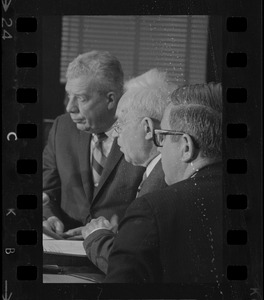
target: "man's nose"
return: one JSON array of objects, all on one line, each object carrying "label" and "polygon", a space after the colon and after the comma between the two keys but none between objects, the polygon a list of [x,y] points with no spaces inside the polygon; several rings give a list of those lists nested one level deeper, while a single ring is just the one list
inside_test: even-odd
[{"label": "man's nose", "polygon": [[66,107],[66,111],[69,113],[74,113],[79,112],[79,110],[78,105],[74,96],[70,97],[69,96],[69,100],[68,103]]},{"label": "man's nose", "polygon": [[119,136],[119,135],[116,130],[113,130],[112,137],[114,138],[118,138]]}]

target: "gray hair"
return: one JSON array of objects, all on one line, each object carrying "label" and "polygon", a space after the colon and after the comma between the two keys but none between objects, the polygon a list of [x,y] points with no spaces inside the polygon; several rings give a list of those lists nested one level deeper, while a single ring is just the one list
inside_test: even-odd
[{"label": "gray hair", "polygon": [[161,72],[156,69],[152,69],[147,72],[126,82],[125,85],[125,92],[120,100],[118,110],[121,108],[126,111],[134,114],[139,117],[150,117],[155,119],[161,121],[164,112],[170,100],[169,97],[173,89],[172,85],[168,82],[167,77],[165,72]]},{"label": "gray hair", "polygon": [[[175,106],[171,104],[171,108],[169,118],[170,126],[172,130],[181,131],[185,132],[191,136],[196,147],[200,150],[203,157],[212,158],[220,158],[222,154],[222,114],[208,106],[197,104],[183,104]],[[176,141],[178,136],[171,136],[172,141]]]},{"label": "gray hair", "polygon": [[219,112],[222,112],[222,87],[221,83],[210,82],[210,83],[187,85],[178,88],[172,93],[171,97],[171,101],[174,105],[185,104],[190,104],[190,103],[203,105],[208,106]]},{"label": "gray hair", "polygon": [[115,92],[118,98],[122,96],[123,90],[123,84],[124,76],[122,68],[120,63],[118,59],[107,51],[95,51],[95,50],[80,55],[73,60],[69,65],[67,69],[66,76],[67,79],[72,79],[77,78],[81,76],[85,76],[93,78],[100,93],[107,93],[111,91]]}]

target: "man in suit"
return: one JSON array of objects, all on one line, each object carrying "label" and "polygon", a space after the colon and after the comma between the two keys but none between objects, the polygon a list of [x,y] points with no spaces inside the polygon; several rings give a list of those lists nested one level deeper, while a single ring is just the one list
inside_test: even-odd
[{"label": "man in suit", "polygon": [[166,110],[161,123],[161,130],[154,129],[155,141],[161,152],[162,165],[165,175],[165,180],[169,187],[157,192],[145,195],[135,200],[128,208],[125,216],[119,225],[118,230],[108,262],[108,271],[105,282],[110,283],[122,282],[131,283],[187,283],[191,284],[212,283],[219,287],[223,277],[222,262],[223,229],[222,224],[222,166],[221,162],[222,150],[222,114],[208,106],[198,104],[186,103],[177,105],[170,104]]},{"label": "man in suit", "polygon": [[108,52],[102,51],[92,51],[78,56],[69,64],[66,75],[67,81],[65,88],[69,99],[66,109],[67,113],[56,119],[50,132],[48,142],[43,154],[43,226],[55,232],[61,234],[67,230],[84,225],[93,218],[103,216],[108,219],[115,214],[121,219],[127,207],[135,197],[144,172],[144,168],[132,166],[125,161],[124,157],[117,144],[116,138],[112,138],[113,126],[116,120],[115,114],[118,102],[123,92],[123,73],[120,62]]},{"label": "man in suit", "polygon": [[[165,109],[168,104],[169,96],[175,86],[169,83],[164,72],[160,72],[156,68],[126,82],[125,88],[126,92],[121,98],[118,105],[116,114],[118,119],[115,127],[118,137],[118,143],[127,161],[136,166],[147,167],[138,190],[138,196],[161,189],[167,186],[164,180],[164,174],[161,166],[160,155],[153,141],[153,136],[154,128],[160,128],[160,123]],[[92,262],[100,268],[103,272],[107,273],[107,260],[112,247],[115,236],[114,230],[111,231],[107,230],[115,228],[117,224],[116,219],[108,220],[101,216],[87,224],[82,230],[83,237],[85,238],[84,245],[87,255]]]}]

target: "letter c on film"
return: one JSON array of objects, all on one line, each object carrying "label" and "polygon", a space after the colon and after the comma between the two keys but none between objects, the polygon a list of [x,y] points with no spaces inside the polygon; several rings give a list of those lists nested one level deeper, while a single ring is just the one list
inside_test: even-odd
[{"label": "letter c on film", "polygon": [[17,140],[17,136],[15,132],[10,132],[9,134],[8,132],[7,139],[9,141],[10,141],[10,137],[13,135],[14,136],[14,140]]}]

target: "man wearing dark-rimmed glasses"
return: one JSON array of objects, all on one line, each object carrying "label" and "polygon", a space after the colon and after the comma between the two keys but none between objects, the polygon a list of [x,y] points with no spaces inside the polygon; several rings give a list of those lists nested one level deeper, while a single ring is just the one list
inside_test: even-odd
[{"label": "man wearing dark-rimmed glasses", "polygon": [[216,294],[221,294],[221,280],[223,276],[222,263],[222,246],[223,242],[222,223],[222,118],[221,112],[209,106],[189,103],[176,105],[170,104],[165,112],[161,124],[161,130],[154,129],[154,141],[161,153],[162,165],[165,175],[165,180],[169,187],[157,192],[140,197],[133,202],[119,226],[119,231],[114,243],[109,259],[108,273],[105,282],[110,283],[118,282],[139,283],[149,283],[153,282],[168,283],[186,283],[191,284],[212,283],[217,286]]}]

